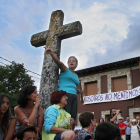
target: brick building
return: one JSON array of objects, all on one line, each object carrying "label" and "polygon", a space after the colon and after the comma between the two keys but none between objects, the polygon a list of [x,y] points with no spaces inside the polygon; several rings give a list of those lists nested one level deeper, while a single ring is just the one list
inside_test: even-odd
[{"label": "brick building", "polygon": [[[132,58],[125,60],[124,60],[102,65],[89,68],[76,71],[79,77],[81,89],[85,91],[83,96],[102,94],[114,92],[127,90],[135,88],[140,86],[140,57],[134,57],[136,58]],[[106,120],[108,119],[110,111],[110,108],[114,108],[122,110],[122,115],[125,119],[126,115],[129,115],[131,119],[138,115],[139,117],[140,115],[140,96],[134,97],[136,98],[120,101],[105,102],[88,104],[83,105],[82,102],[80,95],[78,95],[78,111],[77,120],[79,115],[79,114],[85,111],[89,111],[94,113],[95,119],[97,119],[97,123],[100,117],[102,117]],[[79,121],[78,124],[76,125],[79,125]]]}]

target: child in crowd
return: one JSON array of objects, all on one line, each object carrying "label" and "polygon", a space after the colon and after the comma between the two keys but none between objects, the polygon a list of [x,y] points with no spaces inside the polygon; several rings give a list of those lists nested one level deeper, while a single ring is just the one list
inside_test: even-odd
[{"label": "child in crowd", "polygon": [[17,134],[17,139],[20,140],[37,140],[37,132],[35,127],[34,126],[22,125],[21,125],[18,130],[16,136]]}]

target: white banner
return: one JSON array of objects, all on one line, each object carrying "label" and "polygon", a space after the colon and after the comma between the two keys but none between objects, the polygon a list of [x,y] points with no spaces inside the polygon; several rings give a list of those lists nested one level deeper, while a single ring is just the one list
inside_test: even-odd
[{"label": "white banner", "polygon": [[88,104],[99,103],[106,102],[119,101],[131,99],[136,97],[140,95],[140,86],[135,88],[134,89],[122,91],[109,93],[99,94],[94,95],[86,96],[83,97],[84,104]]}]

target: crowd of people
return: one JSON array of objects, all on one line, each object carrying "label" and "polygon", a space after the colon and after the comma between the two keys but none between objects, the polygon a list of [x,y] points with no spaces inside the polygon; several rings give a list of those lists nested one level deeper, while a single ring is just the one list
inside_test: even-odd
[{"label": "crowd of people", "polygon": [[126,121],[123,120],[125,119],[118,114],[122,113],[119,109],[116,113],[116,109],[114,108],[113,107],[110,111],[110,116],[108,120],[109,121],[116,125],[117,128],[118,126],[119,131],[118,136],[118,138],[120,134],[122,140],[140,140],[140,123],[139,116],[136,117],[136,119],[132,119],[130,122],[130,117],[128,116],[126,116]]},{"label": "crowd of people", "polygon": [[67,92],[63,91],[56,91],[51,94],[51,101],[52,105],[47,108],[44,113],[43,110],[39,105],[41,101],[38,94],[35,86],[25,86],[20,92],[17,100],[18,104],[15,108],[15,116],[11,115],[9,106],[10,102],[9,98],[6,94],[2,93],[0,95],[0,140],[42,140],[99,140],[140,140],[140,120],[138,115],[135,119],[130,120],[129,116],[126,116],[126,121],[123,120],[125,119],[119,115],[122,114],[113,107],[110,111],[110,116],[106,122],[101,117],[97,126],[96,125],[97,123],[92,112],[85,112],[81,113],[79,117],[79,121],[83,129],[76,131],[74,131],[75,120],[71,116],[64,108],[67,104],[68,96]]},{"label": "crowd of people", "polygon": [[130,122],[130,117],[128,116],[126,116],[126,120],[125,122],[123,117],[119,117],[119,120],[118,118],[120,132],[122,137],[127,140],[139,140],[140,138],[140,125],[139,116],[136,117],[136,119],[132,119]]},{"label": "crowd of people", "polygon": [[74,71],[78,64],[78,60],[73,56],[69,57],[68,62],[68,68],[57,58],[50,48],[46,48],[46,53],[51,55],[52,58],[61,70],[59,78],[59,82],[58,91],[54,91],[51,95],[51,100],[52,105],[47,108],[44,113],[42,106],[40,107],[41,100],[37,91],[37,87],[30,85],[24,86],[19,92],[17,103],[18,104],[14,109],[15,116],[12,116],[10,110],[10,106],[9,108],[10,102],[9,98],[5,93],[0,93],[0,140],[61,140],[126,140],[136,140],[140,139],[139,136],[139,130],[140,123],[138,117],[130,122],[128,115],[125,120],[127,121],[123,122],[123,118],[117,116],[121,113],[120,109],[117,113],[115,108],[110,109],[110,117],[106,123],[103,118],[99,118],[99,123],[96,127],[96,121],[92,112],[84,112],[80,114],[79,119],[82,129],[77,131],[74,130],[77,111],[77,93],[83,94],[81,90],[77,89],[78,84],[79,86],[79,82],[78,75]]}]

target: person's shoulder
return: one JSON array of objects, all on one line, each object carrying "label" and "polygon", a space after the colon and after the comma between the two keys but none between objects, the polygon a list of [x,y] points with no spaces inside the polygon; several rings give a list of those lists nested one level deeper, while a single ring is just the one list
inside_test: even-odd
[{"label": "person's shoulder", "polygon": [[86,136],[87,137],[83,140],[93,140],[91,136],[92,135],[90,135]]},{"label": "person's shoulder", "polygon": [[54,105],[52,105],[48,107],[45,111],[49,110],[55,107],[52,106]]},{"label": "person's shoulder", "polygon": [[68,67],[65,71],[61,71],[60,74],[63,74],[70,71]]},{"label": "person's shoulder", "polygon": [[21,107],[19,105],[15,107],[14,108],[14,112],[17,112],[21,111]]},{"label": "person's shoulder", "polygon": [[81,140],[85,140],[92,139],[91,133],[90,135],[83,127],[78,133],[78,138]]},{"label": "person's shoulder", "polygon": [[124,124],[128,124],[128,122],[126,121],[123,122]]},{"label": "person's shoulder", "polygon": [[111,115],[110,117],[109,115],[108,121],[110,121],[110,119],[112,119]]},{"label": "person's shoulder", "polygon": [[69,113],[63,109],[63,115],[64,113],[67,117],[71,117],[70,113]]},{"label": "person's shoulder", "polygon": [[68,68],[63,72],[67,73],[71,72],[69,68]]},{"label": "person's shoulder", "polygon": [[128,125],[128,122],[126,121],[122,122],[127,125],[126,126]]},{"label": "person's shoulder", "polygon": [[20,108],[18,104],[17,106],[14,107],[14,109],[16,109]]},{"label": "person's shoulder", "polygon": [[42,107],[39,107],[39,113],[45,112],[44,111]]},{"label": "person's shoulder", "polygon": [[58,111],[58,108],[54,105],[52,105],[48,107],[45,112],[52,111]]},{"label": "person's shoulder", "polygon": [[86,134],[84,133],[89,134],[88,131],[83,128],[77,133],[80,134]]},{"label": "person's shoulder", "polygon": [[16,117],[15,116],[11,116],[10,119],[16,119]]},{"label": "person's shoulder", "polygon": [[59,114],[59,110],[52,105],[53,106],[48,107],[44,113],[45,117],[47,115],[51,115],[49,114],[56,116],[60,115]]},{"label": "person's shoulder", "polygon": [[9,124],[14,123],[16,123],[17,120],[15,116],[11,116],[10,115]]},{"label": "person's shoulder", "polygon": [[127,126],[127,124],[125,123],[122,124],[125,126]]}]

